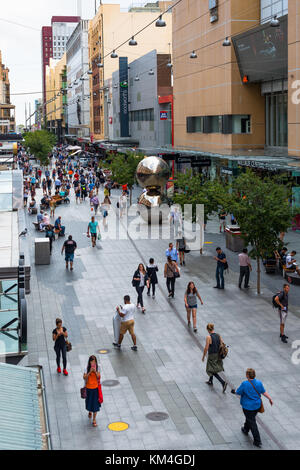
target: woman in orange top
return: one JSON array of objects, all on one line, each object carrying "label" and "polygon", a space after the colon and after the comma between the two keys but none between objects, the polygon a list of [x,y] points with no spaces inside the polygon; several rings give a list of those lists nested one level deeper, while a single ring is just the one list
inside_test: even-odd
[{"label": "woman in orange top", "polygon": [[99,397],[98,384],[100,380],[100,374],[98,370],[98,366],[97,359],[93,354],[89,359],[86,373],[83,375],[86,385],[86,410],[89,412],[88,417],[91,418],[93,413],[93,421],[92,423],[95,428],[97,426],[96,419],[97,412],[99,412],[101,405],[99,402]]}]

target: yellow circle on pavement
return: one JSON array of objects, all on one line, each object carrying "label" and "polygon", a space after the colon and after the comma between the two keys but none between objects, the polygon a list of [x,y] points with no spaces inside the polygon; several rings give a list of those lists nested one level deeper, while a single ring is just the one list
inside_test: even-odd
[{"label": "yellow circle on pavement", "polygon": [[129,427],[129,425],[127,423],[123,422],[113,422],[108,425],[108,427],[111,431],[115,431],[118,432],[127,430]]},{"label": "yellow circle on pavement", "polygon": [[99,350],[99,353],[101,354],[105,354],[109,351],[105,349],[101,349],[103,350]]}]

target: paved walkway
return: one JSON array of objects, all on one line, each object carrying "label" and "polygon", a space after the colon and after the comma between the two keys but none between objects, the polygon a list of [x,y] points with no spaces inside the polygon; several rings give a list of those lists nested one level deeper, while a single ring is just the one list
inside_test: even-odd
[{"label": "paved walkway", "polygon": [[[264,449],[300,449],[300,366],[291,364],[292,341],[300,338],[300,320],[291,313],[287,324],[288,346],[279,341],[279,325],[277,314],[270,305],[271,292],[264,288],[265,297],[258,297],[252,289],[247,292],[239,290],[236,285],[236,274],[231,270],[224,292],[213,289],[215,265],[212,255],[216,245],[207,245],[204,257],[195,252],[189,255],[181,277],[176,283],[175,300],[168,300],[163,275],[165,241],[104,240],[100,247],[93,249],[85,234],[90,212],[88,201],[77,207],[72,197],[71,205],[57,208],[57,215],[61,215],[67,234],[71,232],[78,245],[73,272],[66,271],[64,260],[60,253],[63,239],[54,242],[51,266],[32,266],[31,294],[28,298],[29,333],[28,340],[29,355],[20,364],[41,364],[44,369],[53,449],[253,449],[252,440],[240,433],[243,418],[238,398],[229,392],[223,394],[218,383],[211,389],[205,384],[207,377],[201,358],[206,334],[205,325],[212,321],[230,347],[230,353],[225,362],[225,374],[232,385],[238,386],[243,379],[246,367],[254,367],[274,400],[273,409],[265,402],[266,413],[260,417],[260,426]],[[155,300],[145,296],[146,315],[136,313],[137,353],[130,350],[131,342],[126,335],[121,352],[112,347],[112,318],[117,304],[121,303],[125,294],[129,293],[135,301],[135,291],[131,285],[132,275],[139,262],[146,262],[151,255],[158,262],[160,287]],[[79,390],[83,383],[82,376],[89,355],[103,348],[109,348],[108,355],[99,355],[102,380],[115,379],[121,383],[115,387],[103,387],[104,403],[98,418],[98,428],[91,428]],[[73,346],[72,352],[68,354],[69,377],[57,376],[52,334],[56,317],[62,317]],[[195,280],[205,304],[198,310],[198,332],[196,336],[186,325],[186,315],[183,301],[184,291],[189,280]],[[157,422],[149,421],[145,416],[152,411],[161,411],[169,414],[168,420]],[[126,421],[130,428],[123,432],[111,432],[107,426],[113,421]],[[39,235],[30,228],[32,217],[27,216],[32,264],[34,238]],[[207,238],[221,236],[208,233]]]}]

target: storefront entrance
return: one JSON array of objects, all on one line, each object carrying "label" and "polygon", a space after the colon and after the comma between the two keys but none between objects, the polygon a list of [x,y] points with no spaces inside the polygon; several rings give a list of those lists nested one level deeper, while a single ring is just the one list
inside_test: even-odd
[{"label": "storefront entrance", "polygon": [[266,94],[266,147],[287,147],[288,143],[288,119],[287,115],[288,109],[287,110],[288,97],[287,92],[282,92],[278,93]]}]

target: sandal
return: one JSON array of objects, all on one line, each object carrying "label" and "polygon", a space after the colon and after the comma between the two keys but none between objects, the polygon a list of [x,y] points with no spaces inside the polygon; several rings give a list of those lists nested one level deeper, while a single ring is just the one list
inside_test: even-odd
[{"label": "sandal", "polygon": [[97,424],[94,420],[92,424],[93,424],[93,427],[97,427]]}]

